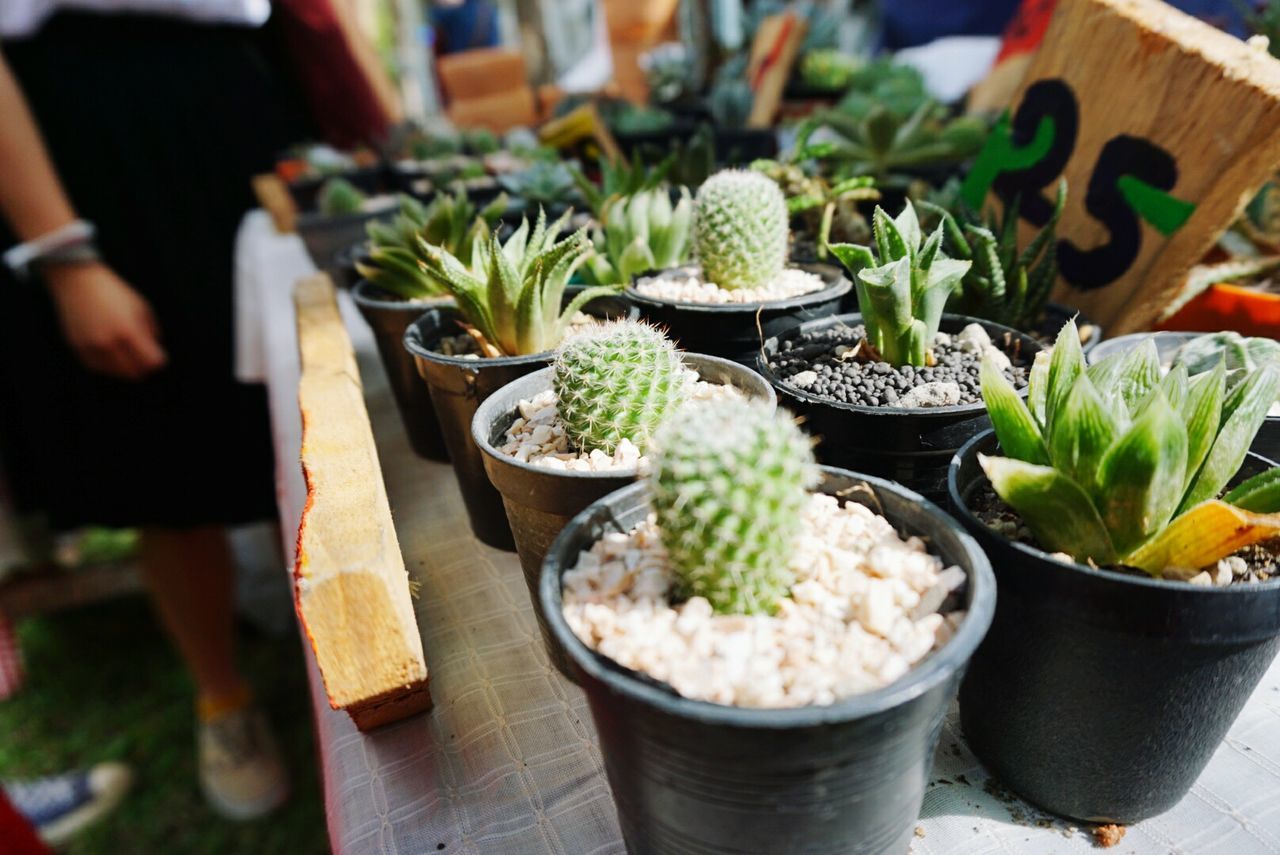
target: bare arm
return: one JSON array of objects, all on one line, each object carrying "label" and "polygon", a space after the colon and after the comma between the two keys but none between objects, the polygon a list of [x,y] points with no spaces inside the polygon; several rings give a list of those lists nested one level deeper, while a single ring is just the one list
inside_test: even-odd
[{"label": "bare arm", "polygon": [[[163,366],[167,358],[159,342],[159,332],[147,301],[102,262],[47,265],[41,271],[55,301],[64,333],[84,365],[89,369],[125,379],[139,379]],[[24,97],[2,54],[0,58],[0,139],[0,201],[0,212],[21,240],[30,241],[75,221],[77,215],[56,173]]]}]

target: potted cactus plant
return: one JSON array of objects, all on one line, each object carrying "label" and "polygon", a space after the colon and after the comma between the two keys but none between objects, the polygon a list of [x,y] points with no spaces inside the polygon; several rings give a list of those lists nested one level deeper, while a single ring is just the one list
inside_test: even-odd
[{"label": "potted cactus plant", "polygon": [[478,211],[464,192],[455,197],[441,193],[427,206],[409,196],[401,196],[398,215],[390,225],[376,222],[367,224],[368,257],[354,262],[360,278],[353,290],[353,299],[371,329],[411,447],[421,458],[447,462],[448,456],[432,404],[411,357],[403,345],[404,334],[410,323],[434,306],[450,304],[453,298],[439,280],[418,261],[418,240],[444,247],[465,263],[471,263],[473,245],[490,239],[492,228],[505,209],[505,196]]},{"label": "potted cactus plant", "polygon": [[1280,647],[1280,471],[1247,451],[1280,387],[1280,365],[1267,365],[1229,389],[1223,364],[1192,378],[1183,366],[1163,376],[1153,341],[1086,366],[1073,323],[1066,324],[1049,356],[1039,356],[1025,404],[990,364],[983,368],[983,393],[996,429],[971,440],[952,464],[948,489],[958,516],[992,558],[999,587],[998,615],[961,691],[962,722],[970,745],[983,762],[1015,792],[1052,812],[1088,821],[1132,823],[1168,810],[1189,791]]},{"label": "potted cactus plant", "polygon": [[628,486],[589,507],[560,534],[545,562],[539,590],[552,638],[570,660],[589,701],[628,852],[905,852],[914,830],[943,716],[993,610],[991,574],[985,558],[954,521],[917,495],[884,481],[815,466],[809,443],[789,415],[755,401],[691,403],[659,428],[648,482]]},{"label": "potted cactus plant", "polygon": [[692,232],[695,264],[641,276],[627,286],[626,295],[646,319],[666,327],[682,348],[751,364],[763,339],[794,323],[831,314],[851,286],[835,267],[824,265],[788,266],[789,215],[784,197],[774,182],[760,173],[738,170],[724,170],[710,177],[698,190],[694,204]]},{"label": "potted cactus plant", "polygon": [[354,242],[364,230],[367,223],[380,219],[389,219],[395,216],[397,205],[396,197],[386,194],[373,195],[365,193],[344,177],[336,176],[325,181],[318,190],[315,210],[303,212],[298,216],[296,228],[313,262],[322,268],[331,263],[336,252]]},{"label": "potted cactus plant", "polygon": [[948,258],[942,251],[943,233],[941,225],[926,239],[910,202],[894,221],[879,207],[872,216],[878,262],[868,246],[836,244],[830,248],[855,277],[860,312],[800,324],[765,343],[757,364],[789,407],[806,417],[811,431],[821,438],[817,453],[822,462],[893,479],[930,497],[945,497],[947,467],[954,452],[981,429],[983,412],[977,375],[984,354],[992,354],[1012,382],[1023,388],[1038,344],[1031,337],[995,323],[942,312],[945,304],[971,266],[971,261]]},{"label": "potted cactus plant", "polygon": [[556,346],[573,325],[591,320],[587,315],[624,316],[631,312],[610,286],[567,291],[568,280],[593,249],[583,230],[561,239],[559,235],[573,212],[569,211],[549,226],[542,212],[532,230],[526,220],[503,244],[497,237],[474,244],[469,266],[442,246],[418,242],[420,264],[454,299],[456,307],[431,309],[406,329],[404,342],[431,397],[475,536],[495,548],[515,548],[498,493],[490,484],[478,449],[471,439],[471,422],[477,408],[489,395],[506,384],[547,364]]},{"label": "potted cactus plant", "polygon": [[[569,520],[590,504],[631,482],[648,467],[647,448],[654,432],[667,417],[687,401],[724,397],[761,399],[771,407],[776,399],[771,387],[752,370],[721,358],[679,352],[660,331],[639,321],[621,321],[578,329],[561,344],[552,366],[513,381],[486,399],[472,421],[473,440],[484,456],[484,466],[502,498],[543,637],[550,639],[537,595],[537,579],[549,545]],[[570,674],[558,648],[548,641],[548,649],[561,673]]]}]

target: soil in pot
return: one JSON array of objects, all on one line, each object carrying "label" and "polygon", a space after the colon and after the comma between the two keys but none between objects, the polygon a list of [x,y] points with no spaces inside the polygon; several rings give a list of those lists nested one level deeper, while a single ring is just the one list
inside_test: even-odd
[{"label": "soil in pot", "polygon": [[944,315],[934,350],[936,364],[931,367],[893,366],[873,359],[863,346],[865,332],[860,315],[850,314],[804,324],[766,343],[759,357],[759,370],[772,382],[787,406],[806,418],[806,428],[820,440],[816,451],[821,462],[890,478],[930,497],[945,497],[947,465],[957,449],[987,425],[978,375],[984,351],[993,350],[1008,363],[1004,373],[1017,388],[1024,391],[1030,366],[1040,346],[1031,338],[1008,328],[964,316]]},{"label": "soil in pot", "polygon": [[[961,691],[961,721],[970,746],[986,766],[1017,794],[1054,813],[1088,822],[1133,823],[1169,810],[1189,791],[1280,649],[1280,580],[1205,584],[1154,579],[1143,575],[1093,568],[1055,557],[1020,540],[1015,521],[1007,519],[997,531],[981,519],[992,515],[991,504],[980,498],[989,487],[976,456],[997,452],[995,435],[988,431],[965,446],[952,464],[949,485],[954,513],[991,558],[999,588],[996,616],[988,636],[975,655]],[[1237,478],[1247,477],[1267,467],[1258,457],[1249,457]],[[1259,578],[1268,573],[1254,557],[1242,556]],[[1219,568],[1210,568],[1212,582]]]},{"label": "soil in pot", "polygon": [[797,576],[773,615],[716,615],[706,598],[673,599],[672,571],[650,515],[649,486],[633,485],[592,506],[572,522],[555,544],[544,568],[540,591],[554,637],[572,658],[588,695],[628,848],[637,852],[904,852],[912,836],[943,714],[973,646],[981,637],[992,609],[990,576],[984,557],[948,518],[918,496],[882,481],[829,469],[802,512],[802,532],[790,562]]},{"label": "soil in pot", "polygon": [[[477,412],[473,424],[473,439],[484,455],[485,468],[502,497],[537,618],[553,664],[567,677],[574,678],[561,649],[552,643],[537,593],[538,577],[548,548],[570,519],[592,503],[648,472],[648,460],[630,440],[624,440],[611,456],[599,450],[587,453],[572,448],[557,410],[551,369],[543,369],[508,385],[488,399]],[[692,400],[710,400],[751,397],[775,404],[773,389],[757,374],[730,361],[698,354],[681,354],[693,380]]]},{"label": "soil in pot", "polygon": [[353,290],[353,298],[362,316],[373,331],[376,345],[410,444],[416,454],[425,459],[447,463],[449,456],[428,390],[419,376],[413,357],[403,346],[405,332],[412,323],[432,308],[451,303],[451,298],[408,302],[382,290],[365,280],[360,280]]}]

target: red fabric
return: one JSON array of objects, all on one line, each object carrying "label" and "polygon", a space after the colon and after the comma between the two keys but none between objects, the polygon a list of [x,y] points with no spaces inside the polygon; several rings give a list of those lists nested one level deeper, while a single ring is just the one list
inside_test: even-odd
[{"label": "red fabric", "polygon": [[276,0],[273,5],[293,69],[301,84],[313,120],[325,141],[341,150],[380,141],[387,133],[390,123],[352,50],[331,0]]},{"label": "red fabric", "polygon": [[30,825],[9,803],[1,789],[0,791],[0,855],[50,855],[49,851],[39,839]]},{"label": "red fabric", "polygon": [[15,631],[12,623],[4,613],[0,610],[0,701],[7,699],[16,693],[22,686],[25,676],[21,655]]}]

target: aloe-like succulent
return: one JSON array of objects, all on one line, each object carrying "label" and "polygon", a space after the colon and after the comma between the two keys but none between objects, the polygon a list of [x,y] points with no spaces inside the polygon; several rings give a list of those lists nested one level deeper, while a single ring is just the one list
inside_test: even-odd
[{"label": "aloe-like succulent", "polygon": [[561,311],[565,289],[572,274],[593,249],[584,229],[558,241],[557,238],[572,214],[571,210],[549,226],[541,210],[532,232],[526,219],[504,244],[495,236],[474,245],[472,264],[467,266],[445,248],[418,239],[419,259],[456,302],[488,356],[530,355],[551,350],[559,344],[575,314],[593,299],[617,292],[616,287],[585,288]]},{"label": "aloe-like succulent", "polygon": [[400,197],[397,215],[392,223],[370,222],[365,228],[371,248],[368,262],[359,261],[355,264],[359,273],[379,288],[406,300],[411,300],[442,296],[447,293],[444,287],[419,260],[418,239],[443,248],[454,255],[464,265],[471,265],[474,244],[488,241],[495,225],[507,206],[507,199],[504,193],[482,209],[478,209],[464,191],[456,195],[438,193],[427,206],[407,194]]},{"label": "aloe-like succulent", "polygon": [[971,261],[947,258],[941,250],[943,235],[941,226],[925,240],[913,205],[909,201],[896,219],[891,219],[878,205],[873,216],[873,233],[879,258],[878,264],[869,247],[852,244],[833,244],[831,250],[853,276],[868,340],[883,360],[895,366],[928,364],[946,302],[970,267]]},{"label": "aloe-like succulent", "polygon": [[1002,217],[991,211],[983,218],[957,198],[954,212],[925,200],[919,203],[924,210],[937,217],[944,227],[945,249],[954,257],[974,262],[947,307],[954,312],[990,320],[1022,330],[1036,329],[1057,276],[1056,226],[1065,207],[1067,187],[1064,179],[1059,185],[1054,210],[1049,220],[1020,251],[1017,240],[1020,204],[1016,201],[1006,206]]},{"label": "aloe-like succulent", "polygon": [[598,185],[592,181],[574,163],[568,166],[578,189],[597,218],[603,220],[608,207],[621,198],[633,196],[656,188],[662,185],[677,156],[674,152],[655,164],[646,164],[637,151],[630,159],[623,157],[615,161],[602,157],[597,161],[601,179]]},{"label": "aloe-like succulent", "polygon": [[590,257],[583,269],[583,277],[589,284],[626,286],[637,274],[676,267],[686,263],[689,257],[692,214],[692,202],[686,188],[681,188],[681,199],[674,206],[666,189],[658,189],[614,200],[602,213],[603,227],[596,230],[595,243],[598,251]]},{"label": "aloe-like succulent", "polygon": [[573,174],[565,163],[558,162],[536,161],[524,169],[498,176],[497,180],[505,191],[524,200],[532,205],[546,206],[572,203],[577,195],[577,188]]},{"label": "aloe-like succulent", "polygon": [[1253,372],[1269,362],[1280,362],[1280,343],[1274,339],[1259,337],[1246,337],[1231,331],[1225,331],[1197,336],[1181,346],[1175,354],[1174,365],[1185,365],[1190,375],[1196,375],[1212,369],[1218,362],[1223,362],[1228,372]]},{"label": "aloe-like succulent", "polygon": [[1039,354],[1031,372],[1028,399],[1025,404],[989,359],[982,367],[983,395],[1005,457],[978,457],[996,493],[1021,516],[1042,548],[1071,555],[1077,561],[1137,568],[1157,577],[1185,578],[1248,545],[1280,534],[1280,472],[1271,469],[1218,498],[1237,473],[1280,387],[1280,365],[1267,364],[1230,387],[1224,363],[1191,378],[1185,366],[1176,366],[1164,377],[1153,340],[1086,367],[1074,322],[1069,322],[1059,334],[1051,355]]},{"label": "aloe-like succulent", "polygon": [[359,212],[366,199],[366,195],[346,179],[341,177],[334,177],[327,180],[317,193],[317,207],[319,212],[327,216],[337,216]]},{"label": "aloe-like succulent", "polygon": [[693,218],[694,252],[702,268],[704,279],[728,290],[759,287],[772,282],[783,271],[788,255],[789,217],[785,200],[777,185],[763,174],[743,170],[722,170],[709,178],[698,190]]},{"label": "aloe-like succulent", "polygon": [[570,334],[561,344],[553,368],[553,386],[558,399],[557,409],[573,445],[580,451],[600,450],[611,455],[624,438],[643,450],[659,425],[687,399],[690,389],[689,375],[673,343],[659,329],[640,322],[627,320],[589,326]]},{"label": "aloe-like succulent", "polygon": [[802,523],[801,516],[810,489],[819,479],[809,440],[785,412],[774,412],[759,402],[736,400],[687,404],[659,427],[650,481],[657,524],[678,582],[677,597],[704,596],[719,613],[770,614],[794,581],[787,565]]}]

